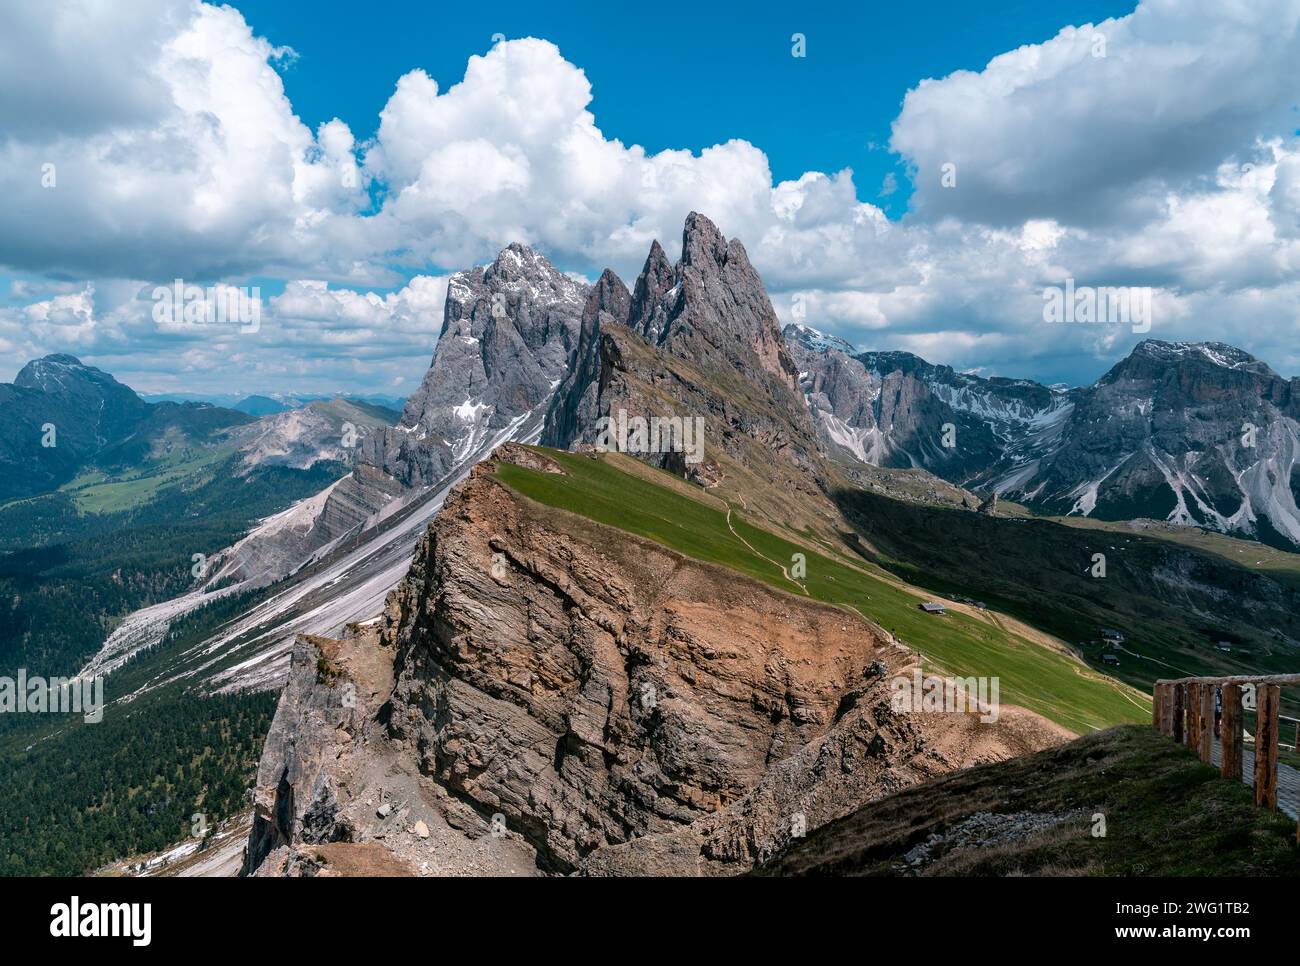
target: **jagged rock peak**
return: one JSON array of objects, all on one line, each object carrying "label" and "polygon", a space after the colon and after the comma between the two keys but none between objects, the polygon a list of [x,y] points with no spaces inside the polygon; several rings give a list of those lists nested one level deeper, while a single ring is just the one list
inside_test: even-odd
[{"label": "jagged rock peak", "polygon": [[567,446],[581,433],[583,427],[593,425],[599,416],[596,409],[599,386],[601,329],[607,324],[627,325],[632,311],[632,297],[623,281],[611,269],[606,269],[592,288],[583,307],[578,343],[569,371],[552,398],[542,439],[544,445]]},{"label": "jagged rock peak", "polygon": [[[684,223],[681,260],[671,268],[661,246],[654,242],[634,292],[630,325],[653,343],[667,347],[676,354],[698,358],[706,351],[694,341],[699,336],[740,371],[757,365],[792,390],[796,385],[797,371],[782,340],[780,325],[762,282],[739,240],[727,240],[712,221],[697,212],[691,212]],[[736,352],[739,347],[753,352],[758,360],[743,350]]]},{"label": "jagged rock peak", "polygon": [[525,244],[511,243],[488,265],[454,273],[449,280],[441,333],[431,365],[418,390],[409,397],[399,426],[363,445],[360,458],[411,487],[429,485],[498,435],[512,433],[534,415],[539,424],[554,390],[565,377],[579,341],[582,314],[591,286],[560,271],[543,256]]},{"label": "jagged rock peak", "polygon": [[626,324],[631,314],[632,296],[623,282],[616,273],[606,268],[590,291],[583,313],[584,321],[589,318],[595,318],[599,312],[606,312],[620,322]]},{"label": "jagged rock peak", "polygon": [[[693,211],[687,215],[683,230],[682,260],[683,264],[702,268],[710,262],[720,268],[727,262],[729,246],[727,241],[714,223],[704,215]],[[732,245],[737,246],[743,255],[744,251],[739,241],[732,241]]]},{"label": "jagged rock peak", "polygon": [[670,307],[668,294],[676,284],[676,271],[659,242],[654,240],[643,268],[634,286],[628,323],[633,328],[639,331],[652,343],[657,343],[666,329]]},{"label": "jagged rock peak", "polygon": [[[448,305],[444,318],[443,335],[447,333],[454,323],[471,315],[472,311],[453,313],[452,302],[471,308],[475,302],[487,299],[490,303],[494,294],[521,296],[533,302],[547,303],[557,301],[580,303],[588,288],[585,284],[560,271],[543,255],[525,244],[513,242],[501,251],[491,264],[457,272],[449,278]],[[503,308],[499,303],[487,305],[489,312],[493,310],[500,316]]]}]

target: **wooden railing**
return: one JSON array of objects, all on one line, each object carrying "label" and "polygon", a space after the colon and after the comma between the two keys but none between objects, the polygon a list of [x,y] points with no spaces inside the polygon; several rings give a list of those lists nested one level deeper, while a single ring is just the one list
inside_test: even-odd
[{"label": "wooden railing", "polygon": [[[1220,739],[1220,775],[1234,781],[1243,780],[1243,686],[1254,686],[1256,719],[1253,786],[1255,805],[1275,811],[1278,806],[1278,766],[1280,687],[1300,683],[1300,674],[1208,678],[1201,677],[1157,681],[1153,690],[1153,723],[1159,732],[1194,750],[1204,763],[1211,764],[1215,738]],[[1221,714],[1216,722],[1215,707],[1216,691],[1221,699]],[[1300,843],[1300,826],[1298,822],[1297,839]]]}]

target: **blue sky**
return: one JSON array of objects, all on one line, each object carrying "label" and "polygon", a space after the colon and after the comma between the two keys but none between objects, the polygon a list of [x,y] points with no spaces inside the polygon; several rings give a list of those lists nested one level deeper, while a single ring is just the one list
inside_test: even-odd
[{"label": "blue sky", "polygon": [[[469,55],[487,52],[494,36],[547,38],[588,75],[596,92],[592,106],[606,135],[655,152],[669,148],[701,149],[734,138],[746,139],[766,152],[776,181],[797,178],[806,171],[855,170],[861,199],[878,203],[894,218],[902,217],[910,190],[901,159],[888,150],[890,129],[907,91],[923,79],[980,68],[1000,52],[1049,39],[1065,24],[1096,22],[1131,12],[1135,3],[1104,0],[1025,0],[1003,3],[747,3],[742,14],[727,4],[692,4],[688,17],[645,6],[596,3],[550,5],[510,0],[486,5],[404,1],[370,6],[362,25],[355,2],[321,0],[308,18],[295,0],[250,0],[236,5],[271,43],[291,46],[300,57],[282,72],[286,91],[302,119],[312,128],[338,115],[359,138],[372,137],[397,73],[419,66],[445,87],[460,81]],[[808,56],[798,60],[790,55],[794,33],[806,35]],[[884,179],[892,171],[899,187],[891,197],[880,194]]]},{"label": "blue sky", "polygon": [[[686,212],[699,209],[747,246],[782,321],[800,319],[867,349],[903,349],[962,370],[1075,384],[1094,380],[1143,338],[1232,342],[1288,375],[1300,374],[1300,0],[1092,2],[829,6],[818,4],[676,9],[573,4],[314,3],[251,0],[221,7],[194,0],[144,0],[109,7],[86,0],[13,0],[0,8],[0,380],[37,354],[72,352],[146,391],[408,394],[419,383],[439,332],[448,273],[488,261],[510,241],[530,243],[564,270],[590,278],[611,266],[631,284],[654,238],[674,254]],[[150,292],[175,280],[259,290],[265,317],[255,333],[155,321]],[[1066,285],[1136,287],[1152,295],[1152,326],[1048,326],[1044,297]],[[806,37],[806,57],[791,56],[793,34]]]}]

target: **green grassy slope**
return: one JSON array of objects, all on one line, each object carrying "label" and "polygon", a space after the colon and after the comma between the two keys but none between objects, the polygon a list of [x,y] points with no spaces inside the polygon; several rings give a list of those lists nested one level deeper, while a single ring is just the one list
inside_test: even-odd
[{"label": "green grassy slope", "polygon": [[[1295,822],[1285,815],[1256,808],[1246,785],[1222,779],[1215,768],[1202,764],[1193,753],[1139,724],[1097,732],[1060,747],[1019,758],[959,771],[899,792],[813,832],[755,871],[759,875],[895,875],[903,873],[944,876],[1066,875],[1119,876],[1171,876],[1300,875],[1300,851],[1295,848]],[[981,833],[969,834],[973,815],[1002,816],[1007,835],[985,819]],[[920,866],[910,866],[904,856],[937,834]],[[1096,818],[1104,815],[1104,837]]]},{"label": "green grassy slope", "polygon": [[192,488],[201,485],[211,478],[211,473],[235,453],[233,444],[203,448],[187,449],[174,455],[117,473],[109,473],[98,469],[88,470],[59,489],[68,493],[81,512],[102,514],[126,511],[145,504],[154,499],[163,488],[175,484],[183,484]]},{"label": "green grassy slope", "polygon": [[[996,615],[953,612],[941,617],[924,614],[917,606],[926,596],[903,588],[886,572],[822,554],[778,536],[751,523],[733,506],[729,529],[723,502],[709,494],[689,495],[666,473],[663,486],[617,469],[613,460],[544,450],[567,471],[565,475],[534,471],[508,463],[498,464],[496,478],[531,499],[655,541],[685,555],[727,567],[781,589],[852,609],[890,631],[926,658],[928,665],[947,673],[1000,678],[1001,701],[1028,708],[1078,733],[1122,722],[1149,720],[1149,698],[1088,669],[1074,658],[999,625]],[[797,584],[786,577],[780,566],[790,568],[797,553],[806,557],[806,577]]]},{"label": "green grassy slope", "polygon": [[1300,554],[1245,539],[1196,528],[1149,520],[1140,529],[1129,522],[1106,521],[1075,516],[1071,517],[1049,517],[1054,522],[1082,529],[1104,530],[1118,534],[1131,535],[1135,533],[1172,542],[1206,553],[1213,554],[1244,568],[1263,573],[1294,587],[1300,587]]},{"label": "green grassy slope", "polygon": [[[1286,639],[1300,637],[1300,602],[1291,583],[1259,568],[1245,568],[1228,553],[1230,538],[1189,542],[1152,535],[1123,526],[1067,525],[1043,518],[988,516],[962,510],[905,503],[862,491],[835,494],[841,509],[874,549],[878,562],[907,581],[942,595],[970,595],[1074,645],[1091,665],[1101,668],[1101,627],[1115,627],[1126,635],[1118,666],[1106,672],[1147,693],[1156,679],[1200,675],[1300,672],[1300,652]],[[1270,560],[1274,571],[1284,571],[1297,562],[1279,552],[1257,546],[1257,560]],[[1095,552],[1107,556],[1107,577],[1094,579],[1089,569]],[[1288,714],[1300,714],[1300,708],[1285,691]],[[1216,649],[1218,640],[1233,642],[1228,654]]]}]

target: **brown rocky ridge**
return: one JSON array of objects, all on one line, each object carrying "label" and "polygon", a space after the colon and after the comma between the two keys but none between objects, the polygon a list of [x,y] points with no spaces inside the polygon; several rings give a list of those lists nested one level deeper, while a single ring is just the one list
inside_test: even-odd
[{"label": "brown rocky ridge", "polygon": [[[998,723],[982,724],[976,715],[917,715],[890,710],[888,681],[913,667],[915,656],[855,615],[765,586],[724,568],[686,558],[660,545],[526,499],[493,476],[500,459],[562,473],[543,453],[508,444],[455,489],[421,543],[409,575],[389,598],[381,626],[360,627],[348,640],[300,638],[259,771],[255,818],[246,871],[258,874],[313,874],[332,867],[324,844],[368,859],[333,859],[333,868],[413,870],[421,874],[734,874],[749,870],[800,836],[894,791],[968,765],[1022,754],[1063,741],[1067,733],[1033,715],[1004,707]],[[391,855],[391,866],[376,862],[375,843]]]}]

